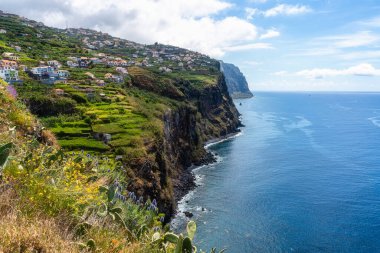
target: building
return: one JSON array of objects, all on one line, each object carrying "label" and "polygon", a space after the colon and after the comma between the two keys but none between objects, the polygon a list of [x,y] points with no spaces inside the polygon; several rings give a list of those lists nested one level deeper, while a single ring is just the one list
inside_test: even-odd
[{"label": "building", "polygon": [[50,66],[38,66],[40,67],[35,67],[28,71],[29,75],[33,77],[34,79],[39,80],[43,83],[46,84],[54,84],[57,82],[61,82],[65,83],[66,82],[69,75],[69,72],[66,70],[56,70],[54,67]]},{"label": "building", "polygon": [[104,87],[105,85],[105,81],[100,79],[98,79],[94,82],[99,86]]},{"label": "building", "polygon": [[67,61],[67,63],[66,63],[69,67],[74,68],[79,67],[79,64],[77,62],[71,61]]},{"label": "building", "polygon": [[86,94],[88,99],[93,99],[95,97],[95,93],[94,89],[88,88],[86,88],[85,91]]},{"label": "building", "polygon": [[87,68],[89,64],[89,61],[87,57],[82,57],[78,60],[78,64],[80,68]]},{"label": "building", "polygon": [[69,71],[65,70],[59,70],[57,71],[59,78],[63,79],[67,79],[69,76]]},{"label": "building", "polygon": [[63,66],[62,65],[62,64],[60,63],[56,60],[49,60],[51,61],[47,61],[47,65],[50,66],[51,66],[57,69]]},{"label": "building", "polygon": [[2,55],[3,57],[9,60],[16,61],[18,61],[19,60],[19,56],[18,56],[13,53],[8,52],[4,52]]},{"label": "building", "polygon": [[112,73],[106,73],[104,76],[105,79],[112,79],[112,75],[113,77]]},{"label": "building", "polygon": [[4,68],[8,67],[6,68],[10,68],[17,69],[18,67],[18,63],[16,61],[4,60],[0,60],[0,67]]},{"label": "building", "polygon": [[60,89],[54,89],[54,93],[59,96],[64,95],[64,90]]},{"label": "building", "polygon": [[94,57],[89,59],[92,60],[90,61],[94,64],[101,64],[102,62],[102,60],[98,58]]},{"label": "building", "polygon": [[21,80],[19,78],[18,72],[16,69],[9,67],[0,67],[0,78],[9,83],[14,83],[21,82]]},{"label": "building", "polygon": [[126,68],[122,67],[116,67],[116,72],[117,72],[123,75],[128,75],[128,72]]},{"label": "building", "polygon": [[35,67],[30,70],[30,71],[34,76],[43,77],[44,75],[48,75],[49,77],[55,75],[56,71],[55,73],[54,67],[50,66],[42,66],[38,67]]}]

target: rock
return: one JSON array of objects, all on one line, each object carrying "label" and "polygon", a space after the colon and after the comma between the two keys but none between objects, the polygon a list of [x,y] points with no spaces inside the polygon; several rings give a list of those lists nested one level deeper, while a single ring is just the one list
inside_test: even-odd
[{"label": "rock", "polygon": [[253,97],[253,95],[249,89],[246,79],[243,74],[238,67],[232,64],[226,63],[220,61],[220,70],[224,73],[228,89],[228,91],[230,94],[232,98],[237,99],[245,98],[249,98]]},{"label": "rock", "polygon": [[193,217],[193,213],[186,211],[183,212],[187,218],[192,218]]}]

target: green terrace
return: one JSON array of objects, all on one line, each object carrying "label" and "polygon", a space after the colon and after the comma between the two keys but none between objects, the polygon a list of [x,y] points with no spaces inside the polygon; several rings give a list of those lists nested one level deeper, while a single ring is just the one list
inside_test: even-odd
[{"label": "green terrace", "polygon": [[[80,117],[69,117],[61,121],[58,120],[53,123],[50,128],[56,135],[59,139],[60,146],[69,150],[80,149],[95,151],[106,151],[112,148],[135,147],[137,143],[142,143],[142,138],[148,139],[152,136],[147,129],[142,128],[148,123],[147,117],[141,113],[134,112],[135,108],[128,102],[127,97],[118,92],[119,89],[103,87],[93,87],[96,93],[102,92],[109,98],[109,102],[89,102],[77,106],[78,111],[80,111]],[[65,90],[70,96],[70,91],[76,90],[67,85],[59,85],[58,87]],[[52,122],[57,117],[44,118],[45,122]],[[109,135],[109,139],[104,139],[105,134]],[[123,99],[119,102],[113,102],[117,99]]]}]

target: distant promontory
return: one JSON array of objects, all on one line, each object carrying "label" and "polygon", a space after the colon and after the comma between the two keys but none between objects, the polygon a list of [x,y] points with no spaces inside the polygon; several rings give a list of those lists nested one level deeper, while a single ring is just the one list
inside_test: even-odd
[{"label": "distant promontory", "polygon": [[249,98],[253,97],[253,95],[249,89],[248,84],[245,77],[238,67],[234,65],[229,63],[225,63],[222,61],[220,61],[220,70],[224,73],[226,82],[230,96],[234,99]]}]

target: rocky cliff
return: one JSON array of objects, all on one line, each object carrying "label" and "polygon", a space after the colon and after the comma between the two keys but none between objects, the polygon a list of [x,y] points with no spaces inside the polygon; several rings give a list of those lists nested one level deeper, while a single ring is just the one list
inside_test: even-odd
[{"label": "rocky cliff", "polygon": [[[28,70],[47,60],[57,62],[68,75],[67,79],[57,81],[54,85],[41,87],[41,79],[27,71],[19,70],[23,85],[16,86],[20,101],[25,101],[32,112],[39,116],[44,127],[51,130],[57,137],[59,146],[66,151],[84,151],[107,160],[111,158],[117,165],[118,173],[123,174],[120,179],[127,189],[145,200],[154,198],[158,200],[158,207],[170,217],[176,206],[176,201],[195,185],[189,167],[213,161],[212,155],[208,154],[204,148],[204,143],[209,140],[222,137],[237,131],[240,124],[238,113],[228,92],[225,78],[221,72],[220,62],[202,54],[188,50],[162,44],[144,45],[118,38],[99,32],[86,29],[62,29],[47,27],[40,23],[10,14],[0,12],[0,28],[6,28],[6,33],[0,34],[0,53],[8,52],[4,55],[16,55],[19,60],[17,64],[26,66]],[[83,67],[75,67],[74,62]]]},{"label": "rocky cliff", "polygon": [[221,68],[219,69],[224,73],[226,80],[228,90],[232,98],[249,98],[253,97],[253,95],[250,91],[246,79],[243,74],[239,69],[238,67],[232,64],[226,63],[225,63],[221,61],[220,64]]},{"label": "rocky cliff", "polygon": [[163,116],[163,134],[157,140],[152,150],[154,154],[154,158],[149,162],[144,161],[142,165],[137,166],[138,176],[144,183],[130,185],[133,189],[138,191],[139,194],[151,196],[158,199],[159,206],[169,217],[175,212],[176,206],[176,202],[190,190],[195,187],[194,178],[191,172],[191,166],[209,163],[214,161],[213,156],[205,150],[204,146],[205,142],[213,139],[222,137],[239,131],[238,127],[240,126],[239,115],[228,92],[225,80],[224,75],[220,74],[216,84],[205,88],[201,90],[188,90],[183,92],[187,98],[187,102],[175,108],[168,109]]}]

